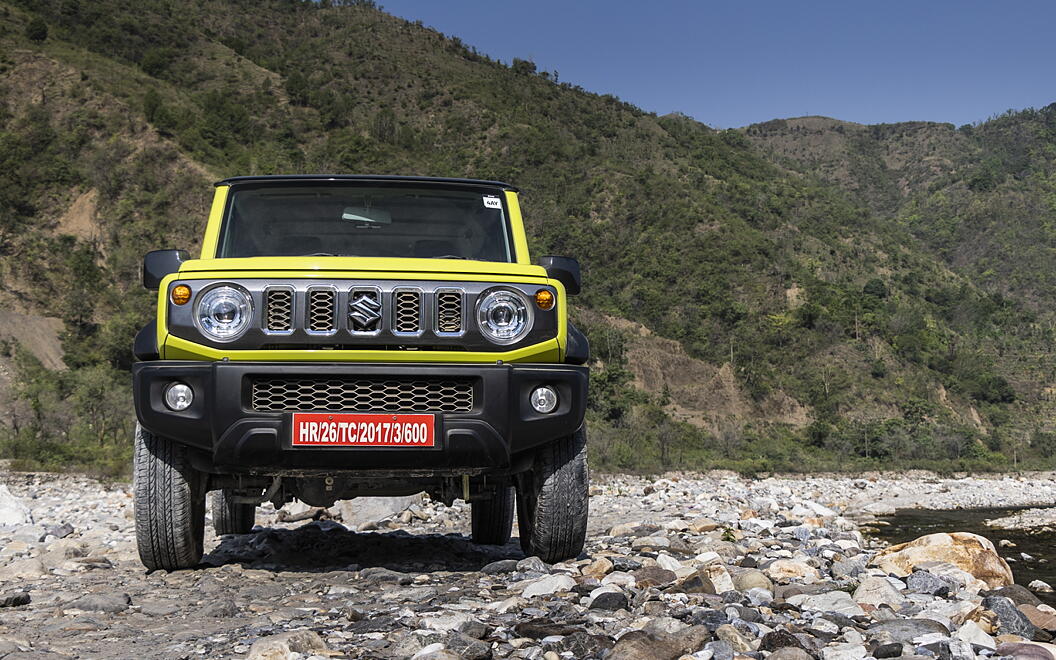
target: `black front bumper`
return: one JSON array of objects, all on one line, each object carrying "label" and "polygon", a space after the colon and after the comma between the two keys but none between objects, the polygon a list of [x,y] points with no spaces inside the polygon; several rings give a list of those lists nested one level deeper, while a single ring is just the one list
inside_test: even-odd
[{"label": "black front bumper", "polygon": [[[197,468],[220,474],[290,474],[326,471],[373,471],[409,474],[506,473],[518,470],[518,458],[531,455],[526,451],[577,430],[583,423],[587,393],[588,369],[582,366],[553,364],[298,363],[166,361],[141,362],[133,365],[133,387],[136,413],[144,429],[189,446]],[[436,414],[434,448],[353,447],[327,448],[292,446],[292,413],[253,410],[249,388],[252,377],[462,378],[473,382],[473,408],[466,412]],[[164,403],[164,389],[176,380],[190,385],[195,393],[193,404],[185,411],[173,412]],[[539,414],[530,407],[527,396],[536,386],[549,384],[559,392],[559,407],[550,414]]]}]

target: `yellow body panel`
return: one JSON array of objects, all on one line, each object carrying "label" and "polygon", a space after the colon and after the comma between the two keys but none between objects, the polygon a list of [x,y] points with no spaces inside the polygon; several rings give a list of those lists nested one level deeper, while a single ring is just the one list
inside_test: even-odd
[{"label": "yellow body panel", "polygon": [[[264,257],[215,259],[229,187],[223,185],[216,188],[203,243],[201,258],[184,262],[179,272],[165,277],[159,288],[157,342],[161,359],[277,361],[438,362],[562,362],[567,344],[567,310],[565,290],[561,283],[547,278],[545,268],[531,264],[516,192],[506,191],[516,263],[408,258],[319,257]],[[558,334],[556,338],[542,343],[505,352],[338,350],[227,350],[214,348],[169,335],[167,328],[168,293],[173,282],[191,280],[234,281],[248,279],[296,279],[300,278],[335,280],[377,279],[517,283],[548,285],[557,289],[558,319]]]}]

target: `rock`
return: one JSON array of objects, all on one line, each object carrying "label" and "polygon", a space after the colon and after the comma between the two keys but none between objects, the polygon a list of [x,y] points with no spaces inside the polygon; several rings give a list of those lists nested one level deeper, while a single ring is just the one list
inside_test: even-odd
[{"label": "rock", "polygon": [[[674,660],[684,654],[697,652],[711,634],[701,626],[691,626],[674,633],[655,636],[642,630],[633,630],[622,635],[616,642],[609,654],[605,656],[606,660]],[[728,643],[722,642],[728,648]]]},{"label": "rock", "polygon": [[1039,579],[1035,579],[1028,584],[1028,588],[1033,591],[1040,593],[1051,593],[1055,590],[1048,583]]},{"label": "rock", "polygon": [[354,529],[368,523],[376,523],[397,515],[403,511],[422,502],[423,494],[401,497],[358,497],[352,500],[338,501],[335,506],[342,523],[348,527]]},{"label": "rock", "polygon": [[710,563],[698,569],[698,574],[710,580],[714,588],[716,593],[720,594],[735,590],[735,585],[728,571],[724,565],[720,563]]},{"label": "rock", "polygon": [[0,527],[9,526],[13,527],[17,526],[34,524],[33,517],[28,507],[18,498],[13,495],[6,485],[0,484]]},{"label": "rock", "polygon": [[704,517],[699,517],[689,522],[688,530],[698,534],[713,531],[719,528],[720,524],[710,518]]},{"label": "rock", "polygon": [[862,644],[848,643],[843,643],[825,647],[821,651],[822,660],[857,660],[861,658],[865,658],[868,654],[866,647]]},{"label": "rock", "polygon": [[864,571],[866,567],[866,563],[864,559],[859,558],[845,559],[832,563],[831,572],[834,577],[856,577]]},{"label": "rock", "polygon": [[637,570],[632,574],[635,581],[635,585],[641,588],[664,586],[673,582],[678,578],[673,571],[664,569],[657,566],[647,566]]},{"label": "rock", "polygon": [[978,646],[996,650],[997,644],[993,638],[989,635],[974,621],[967,621],[954,633],[953,638]]},{"label": "rock", "polygon": [[592,562],[582,570],[583,575],[593,577],[600,579],[613,570],[614,566],[610,560],[603,557],[597,559]]},{"label": "rock", "polygon": [[632,550],[661,549],[665,549],[670,547],[670,540],[665,536],[647,536],[633,539],[631,546]]},{"label": "rock", "polygon": [[682,567],[682,563],[678,560],[665,553],[661,553],[656,557],[657,564],[660,568],[671,571],[679,571]]},{"label": "rock", "polygon": [[474,621],[473,616],[467,613],[457,612],[423,617],[420,621],[421,627],[432,630],[445,632],[459,630],[462,626],[470,623]]},{"label": "rock", "polygon": [[769,652],[775,651],[782,648],[791,647],[805,650],[803,643],[797,637],[787,630],[780,629],[769,632],[761,638],[758,650]]},{"label": "rock", "polygon": [[912,619],[898,619],[879,622],[871,625],[866,632],[867,639],[887,639],[884,643],[895,642],[906,644],[912,644],[915,639],[931,634],[938,634],[945,637],[951,633],[944,625],[934,620],[919,618]]},{"label": "rock", "polygon": [[608,636],[600,635],[594,635],[581,631],[566,636],[552,646],[553,651],[559,654],[565,653],[570,654],[572,658],[587,658],[598,657],[607,650],[613,648],[614,643]]},{"label": "rock", "polygon": [[1030,642],[1018,642],[1010,643],[1006,642],[997,646],[996,653],[1001,656],[1013,657],[1016,660],[1056,660],[1056,655],[1049,650],[1048,645],[1044,645]]},{"label": "rock", "polygon": [[592,599],[589,606],[592,609],[615,611],[622,609],[628,609],[628,601],[627,597],[623,592],[615,591],[607,591],[599,594]]},{"label": "rock", "polygon": [[735,652],[740,653],[749,653],[755,650],[753,647],[752,641],[743,635],[733,626],[728,623],[719,627],[715,632],[715,637],[728,643]]},{"label": "rock", "polygon": [[45,534],[40,537],[40,541],[42,542],[49,536],[59,539],[65,538],[74,532],[73,526],[68,523],[63,523],[63,524],[46,528]]},{"label": "rock", "polygon": [[889,573],[901,576],[909,576],[921,563],[934,561],[949,563],[987,584],[991,589],[1013,584],[1012,572],[1007,563],[998,554],[992,543],[984,537],[966,532],[927,534],[909,542],[893,546],[878,553],[870,563]]},{"label": "rock", "polygon": [[945,596],[957,586],[951,581],[926,571],[917,570],[910,574],[906,579],[907,589],[912,593],[924,594],[936,596]]},{"label": "rock", "polygon": [[896,610],[908,601],[886,578],[876,577],[866,577],[860,584],[853,594],[853,600],[859,604],[867,604],[875,606],[886,605]]},{"label": "rock", "polygon": [[984,596],[999,596],[1009,598],[1014,604],[1019,605],[1027,604],[1032,605],[1039,605],[1042,601],[1028,589],[1018,584],[1014,584],[1002,588],[985,593]]},{"label": "rock", "polygon": [[1025,614],[1021,612],[1009,598],[998,596],[988,596],[982,600],[983,607],[993,612],[998,617],[998,632],[1002,634],[1010,634],[1019,635],[1029,640],[1034,638],[1037,631],[1036,627],[1032,624]]},{"label": "rock", "polygon": [[793,579],[814,581],[821,578],[817,569],[803,562],[789,559],[778,559],[764,568],[766,575],[770,578],[776,581]]},{"label": "rock", "polygon": [[517,571],[525,573],[539,573],[546,574],[550,573],[550,567],[537,556],[531,556],[517,562],[516,567]]},{"label": "rock", "polygon": [[459,658],[463,660],[483,660],[491,658],[491,649],[489,644],[478,639],[460,633],[456,633],[447,640],[446,650],[452,652]]},{"label": "rock", "polygon": [[864,611],[846,592],[838,591],[833,591],[816,595],[802,594],[786,598],[787,602],[798,607],[802,610],[808,611],[833,612],[847,616],[853,616],[864,615]]},{"label": "rock", "polygon": [[732,576],[732,584],[734,589],[741,592],[745,592],[751,589],[763,589],[772,593],[774,588],[772,581],[761,571],[754,569],[749,569],[738,573]]},{"label": "rock", "polygon": [[[240,614],[240,610],[233,601],[226,599],[220,599],[212,602],[206,605],[196,612],[200,616],[210,618],[226,618],[235,617]],[[140,611],[143,611],[141,606]]]},{"label": "rock", "polygon": [[0,608],[15,607],[21,606],[31,603],[31,598],[29,592],[18,591],[0,594]]},{"label": "rock", "polygon": [[873,657],[881,659],[902,657],[904,645],[899,642],[895,642],[891,643],[878,645],[872,652]]},{"label": "rock", "polygon": [[0,581],[10,581],[39,578],[48,574],[47,570],[40,559],[36,558],[27,558],[14,561],[0,568]]},{"label": "rock", "polygon": [[263,637],[253,643],[248,652],[248,660],[293,660],[304,656],[327,651],[328,647],[318,634],[309,630],[298,630],[289,632]]},{"label": "rock", "polygon": [[767,657],[767,660],[813,660],[814,656],[802,649],[797,647],[787,646],[776,650]]},{"label": "rock", "polygon": [[1049,607],[1050,611],[1040,610],[1037,606],[1030,604],[1020,604],[1016,608],[1024,614],[1031,623],[1038,628],[1049,631],[1056,631],[1056,613],[1053,613]]},{"label": "rock", "polygon": [[121,612],[127,609],[131,603],[131,599],[129,595],[124,593],[97,593],[95,594],[88,594],[77,599],[65,606],[64,609],[71,610],[77,610],[112,613],[116,613]]},{"label": "rock", "polygon": [[508,559],[506,560],[499,560],[487,564],[480,569],[483,574],[494,575],[514,572],[517,569],[518,561],[513,559]]},{"label": "rock", "polygon": [[550,575],[533,581],[523,590],[522,595],[525,599],[543,595],[547,595],[559,592],[570,591],[576,584],[574,579],[566,575]]},{"label": "rock", "polygon": [[179,607],[175,602],[157,601],[150,601],[139,604],[139,610],[142,614],[153,617],[166,617],[179,611]]}]

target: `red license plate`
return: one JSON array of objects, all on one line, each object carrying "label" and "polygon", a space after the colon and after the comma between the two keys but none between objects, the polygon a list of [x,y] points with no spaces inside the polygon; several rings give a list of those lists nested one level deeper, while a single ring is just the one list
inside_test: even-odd
[{"label": "red license plate", "polygon": [[311,447],[395,447],[422,448],[435,446],[434,416],[427,414],[371,414],[349,413],[293,413],[292,445]]}]

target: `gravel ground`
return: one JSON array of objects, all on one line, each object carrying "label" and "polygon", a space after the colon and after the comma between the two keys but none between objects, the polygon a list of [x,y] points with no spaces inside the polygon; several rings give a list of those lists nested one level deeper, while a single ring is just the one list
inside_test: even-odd
[{"label": "gravel ground", "polygon": [[[251,534],[218,538],[207,530],[205,563],[196,570],[146,573],[136,555],[129,488],[66,475],[0,473],[12,496],[0,496],[0,658],[306,658],[310,657],[445,658],[701,658],[846,659],[906,656],[961,658],[1010,654],[1019,640],[1050,641],[1056,615],[1020,586],[993,591],[968,574],[934,562],[900,579],[870,565],[879,544],[860,535],[859,522],[897,507],[960,508],[1051,504],[1056,495],[1054,475],[950,480],[929,475],[747,479],[718,474],[651,479],[623,476],[596,476],[591,496],[591,529],[585,554],[578,560],[550,566],[521,554],[515,540],[504,547],[478,547],[468,542],[469,508],[461,502],[450,508],[426,501],[352,531],[333,520],[281,524],[271,508],[258,508],[257,529]],[[1031,657],[1054,657],[1044,647],[1034,646]],[[33,521],[16,520],[22,505]]]}]

